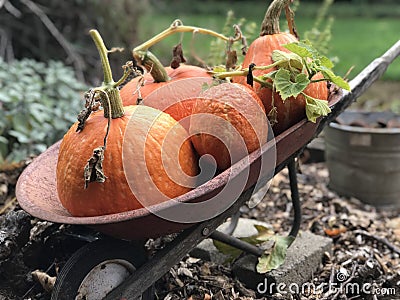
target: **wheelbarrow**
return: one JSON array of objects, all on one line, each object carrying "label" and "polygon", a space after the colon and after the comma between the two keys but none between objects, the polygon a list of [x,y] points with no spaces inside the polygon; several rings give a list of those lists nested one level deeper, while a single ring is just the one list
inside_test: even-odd
[{"label": "wheelbarrow", "polygon": [[[315,138],[329,122],[333,120],[364,92],[368,87],[382,75],[390,64],[400,53],[400,40],[384,54],[370,63],[367,67],[350,82],[351,92],[338,90],[330,92],[329,103],[332,111],[329,115],[313,123],[304,119],[282,133],[226,170],[190,192],[179,197],[173,201],[169,201],[153,206],[150,210],[145,208],[115,214],[92,217],[73,217],[62,206],[56,193],[56,164],[60,142],[56,143],[35,159],[24,171],[17,182],[16,193],[20,206],[32,216],[52,222],[87,226],[103,234],[104,238],[97,239],[80,248],[66,263],[58,275],[51,299],[153,299],[153,293],[151,288],[156,281],[203,240],[210,237],[257,256],[263,253],[261,249],[216,229],[231,216],[232,221],[229,232],[233,232],[240,207],[245,204],[256,190],[284,168],[288,168],[294,215],[290,236],[297,237],[301,222],[301,206],[297,185],[295,159],[303,150],[311,140]],[[246,175],[242,193],[221,212],[205,221],[192,223],[171,221],[165,218],[160,218],[158,214],[178,208],[179,204],[206,201],[223,191],[225,187],[244,175]],[[147,239],[166,235],[176,232],[176,237],[148,260],[143,245]],[[272,158],[276,161],[273,167],[263,167],[263,161]]]}]

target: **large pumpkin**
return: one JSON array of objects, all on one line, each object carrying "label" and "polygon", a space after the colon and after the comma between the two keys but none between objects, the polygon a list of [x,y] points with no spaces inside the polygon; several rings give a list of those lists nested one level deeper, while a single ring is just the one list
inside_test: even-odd
[{"label": "large pumpkin", "polygon": [[[189,191],[194,185],[194,177],[197,173],[197,162],[195,153],[188,138],[187,131],[169,115],[153,108],[142,106],[131,106],[123,107],[119,93],[113,82],[107,56],[107,51],[100,37],[96,31],[90,31],[101,53],[105,78],[103,87],[98,88],[104,110],[92,113],[84,123],[84,127],[78,130],[78,122],[73,125],[65,135],[60,146],[56,174],[58,195],[63,206],[74,216],[92,216],[116,213],[141,208],[144,202],[153,204],[173,198]],[[141,184],[136,191],[132,178],[126,175],[133,173]],[[150,188],[153,183],[154,189]]]},{"label": "large pumpkin", "polygon": [[[64,137],[60,147],[57,169],[57,189],[60,200],[63,205],[73,216],[90,216],[108,214],[141,208],[143,205],[131,191],[132,184],[127,182],[125,166],[133,169],[144,185],[149,184],[145,181],[151,179],[160,192],[168,198],[173,198],[188,192],[194,185],[189,176],[195,176],[197,172],[197,161],[191,144],[188,138],[186,130],[167,114],[152,108],[140,105],[125,107],[123,116],[111,120],[110,129],[104,154],[103,170],[107,180],[101,183],[92,181],[85,190],[85,182],[83,170],[93,152],[93,147],[102,144],[108,121],[104,116],[102,111],[94,112],[86,122],[84,130],[80,132],[76,132],[78,124],[73,125]],[[156,194],[149,191],[148,195],[141,194],[141,197],[156,197],[163,199]],[[176,165],[177,159],[166,159],[162,156],[178,156],[178,161],[180,168]],[[174,174],[171,179],[171,173],[181,168],[183,173]],[[145,149],[139,149],[142,143],[141,139],[145,139]],[[144,152],[145,165],[141,164],[142,157]],[[142,199],[156,203],[157,199]],[[150,128],[149,132],[145,135],[144,128]],[[127,151],[130,147],[132,151]]]},{"label": "large pumpkin", "polygon": [[195,103],[190,122],[190,129],[191,139],[196,150],[201,155],[211,155],[216,162],[217,168],[221,170],[227,169],[230,165],[257,149],[267,141],[268,131],[268,123],[261,100],[251,88],[244,85],[232,83],[224,83],[219,85],[213,86],[203,92]]},{"label": "large pumpkin", "polygon": [[[289,0],[274,0],[269,7],[262,24],[260,36],[251,43],[242,64],[242,68],[247,68],[251,64],[258,66],[265,66],[273,63],[272,54],[274,50],[289,52],[283,45],[299,41],[294,34],[287,32],[280,32],[279,23],[279,19],[282,9],[291,2]],[[277,135],[306,117],[305,108],[306,103],[303,94],[295,98],[291,97],[283,101],[279,94],[273,91],[268,87],[262,87],[260,83],[254,82],[253,87],[265,106],[267,115],[273,115],[271,111],[276,106],[276,118],[272,123],[273,132]],[[323,100],[327,100],[328,96],[328,89],[325,81],[310,83],[303,93],[315,98]],[[276,68],[272,68],[267,70],[254,70],[252,75],[257,76],[269,73]],[[232,78],[234,82],[246,84],[246,78],[242,76]],[[312,79],[318,79],[323,78],[322,74],[318,74]]]}]

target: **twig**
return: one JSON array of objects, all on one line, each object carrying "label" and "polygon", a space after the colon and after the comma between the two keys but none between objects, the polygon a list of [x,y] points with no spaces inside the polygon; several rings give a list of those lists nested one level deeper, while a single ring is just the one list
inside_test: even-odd
[{"label": "twig", "polygon": [[13,198],[8,202],[4,205],[0,211],[0,215],[1,215],[16,202],[17,198],[15,197]]},{"label": "twig", "polygon": [[399,248],[391,243],[385,238],[377,236],[366,231],[362,230],[356,230],[355,229],[354,234],[360,234],[373,239],[386,246],[393,252],[394,252],[400,255],[400,248]]},{"label": "twig", "polygon": [[[39,282],[36,281],[31,287],[31,288],[28,289],[23,296],[22,299],[26,299],[26,298],[28,295],[33,289],[39,285]],[[45,271],[45,273],[48,273],[55,264],[55,262],[53,262]]]},{"label": "twig", "polygon": [[7,1],[2,1],[0,4],[0,9],[4,4],[4,7],[8,12],[14,16],[14,17],[19,18],[22,16],[22,13],[8,1],[6,0]]},{"label": "twig", "polygon": [[82,67],[84,64],[84,60],[75,52],[70,44],[64,37],[45,13],[40,7],[30,0],[21,0],[21,2],[31,10],[42,22],[67,53],[67,54],[73,61],[74,66],[77,72],[78,79],[82,81],[84,80],[83,72]]},{"label": "twig", "polygon": [[374,253],[374,256],[376,260],[377,260],[385,274],[389,273],[390,271],[388,267],[386,265],[382,260],[380,256],[376,253]]},{"label": "twig", "polygon": [[333,300],[337,299],[337,298],[343,290],[347,290],[344,288],[354,279],[356,271],[358,265],[356,263],[353,267],[352,272],[350,276],[343,284],[337,293],[331,298],[329,299]]}]

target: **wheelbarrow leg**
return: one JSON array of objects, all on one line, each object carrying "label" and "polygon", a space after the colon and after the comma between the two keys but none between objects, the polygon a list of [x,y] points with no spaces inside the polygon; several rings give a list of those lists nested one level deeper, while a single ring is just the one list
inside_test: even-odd
[{"label": "wheelbarrow leg", "polygon": [[228,235],[232,235],[236,228],[237,227],[240,216],[240,211],[239,209],[236,213],[231,216],[229,225],[225,231],[226,234]]},{"label": "wheelbarrow leg", "polygon": [[289,236],[296,237],[299,231],[301,222],[301,206],[298,188],[297,175],[295,160],[295,158],[293,158],[289,161],[288,168],[290,185],[291,193],[291,198],[293,206],[294,216],[292,227],[290,231]]},{"label": "wheelbarrow leg", "polygon": [[251,254],[255,255],[256,256],[261,256],[264,252],[264,250],[247,242],[240,240],[240,239],[230,235],[224,233],[217,230],[215,230],[209,237],[213,239],[224,243]]},{"label": "wheelbarrow leg", "polygon": [[[291,158],[287,166],[289,173],[289,180],[291,192],[291,199],[293,204],[294,216],[292,227],[289,233],[289,236],[296,237],[299,231],[301,223],[301,206],[298,188],[297,176],[295,158]],[[251,254],[258,256],[262,255],[264,251],[258,247],[250,244],[228,234],[216,230],[209,236],[213,239],[224,243]]]}]

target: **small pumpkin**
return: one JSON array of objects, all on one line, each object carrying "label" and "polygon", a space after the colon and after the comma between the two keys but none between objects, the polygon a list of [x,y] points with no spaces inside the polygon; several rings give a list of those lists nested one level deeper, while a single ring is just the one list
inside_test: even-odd
[{"label": "small pumpkin", "polygon": [[268,123],[263,105],[260,99],[257,95],[250,87],[235,83],[223,83],[211,87],[200,94],[194,106],[190,122],[190,133],[192,142],[197,152],[201,155],[211,155],[215,160],[218,169],[223,170],[258,148],[267,141],[268,131]]},{"label": "small pumpkin", "polygon": [[[74,216],[92,216],[116,213],[140,208],[144,206],[142,202],[153,204],[173,198],[189,191],[194,185],[194,177],[197,173],[197,158],[189,139],[186,130],[169,115],[153,108],[141,105],[123,107],[119,92],[113,81],[107,55],[107,50],[97,31],[91,29],[90,33],[101,55],[104,73],[104,82],[102,87],[98,89],[104,111],[98,111],[93,113],[85,120],[83,130],[80,122],[75,123],[65,135],[60,146],[56,174],[58,195],[63,206]],[[133,175],[141,184],[138,189],[134,190],[137,185],[131,182]],[[104,146],[93,149],[104,142]],[[153,189],[149,188],[150,182],[154,185]]]},{"label": "small pumpkin", "polygon": [[[257,66],[267,66],[273,64],[272,54],[274,50],[279,50],[285,52],[291,52],[282,45],[299,41],[293,32],[281,32],[279,26],[279,19],[281,12],[284,7],[289,5],[290,0],[274,0],[270,5],[266,13],[262,23],[260,36],[250,44],[241,67],[246,68],[253,64]],[[262,101],[265,107],[267,115],[275,119],[271,121],[273,132],[277,135],[306,117],[306,100],[304,96],[291,97],[283,101],[279,93],[273,91],[268,87],[263,87],[260,83],[253,82],[254,89]],[[328,89],[325,81],[310,83],[304,91],[305,94],[317,99],[324,100],[328,100]],[[254,70],[252,75],[257,76],[269,73],[277,68],[272,68],[265,70]],[[246,77],[240,76],[233,78],[233,82],[246,84]],[[317,74],[312,78],[317,80],[323,78],[322,74]],[[291,22],[289,27],[293,28]]]}]

